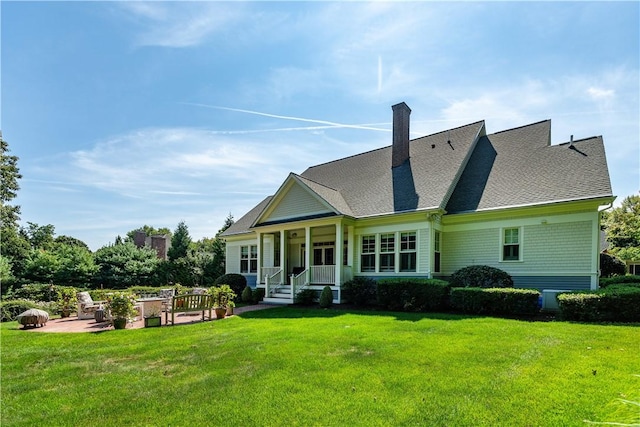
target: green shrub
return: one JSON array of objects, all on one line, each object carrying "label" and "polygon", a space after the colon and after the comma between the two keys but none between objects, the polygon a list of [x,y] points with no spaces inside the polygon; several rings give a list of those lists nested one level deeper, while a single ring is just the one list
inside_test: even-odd
[{"label": "green shrub", "polygon": [[242,292],[241,297],[241,301],[245,303],[250,303],[252,302],[253,292],[251,287],[247,285]]},{"label": "green shrub", "polygon": [[319,300],[319,304],[321,308],[328,308],[332,305],[333,301],[333,293],[330,286],[326,285],[322,290]]},{"label": "green shrub", "polygon": [[586,321],[640,322],[640,287],[633,284],[624,284],[622,285],[612,285],[606,288],[595,291],[587,291],[559,294],[558,301],[562,317],[567,320]]},{"label": "green shrub", "polygon": [[376,281],[370,278],[360,276],[348,281],[343,284],[341,294],[344,301],[345,302],[353,304],[357,306],[368,306],[376,304]]},{"label": "green shrub", "polygon": [[298,291],[295,297],[295,303],[297,304],[309,306],[314,304],[315,299],[316,295],[315,290],[306,288],[308,289],[303,289]]},{"label": "green shrub", "polygon": [[58,296],[56,292],[56,286],[51,284],[32,283],[28,283],[14,289],[11,295],[12,299],[20,300],[43,301],[53,301],[57,300]]},{"label": "green shrub", "polygon": [[605,288],[611,285],[624,284],[640,284],[640,276],[636,275],[623,275],[619,276],[616,276],[608,278],[601,278],[598,285],[602,288]]},{"label": "green shrub", "polygon": [[449,280],[451,287],[468,287],[491,288],[512,288],[514,284],[510,275],[506,272],[497,268],[484,265],[474,265],[460,269],[453,273]]},{"label": "green shrub", "polygon": [[229,273],[221,276],[215,281],[214,285],[217,286],[224,284],[229,285],[233,291],[237,295],[241,295],[244,289],[247,285],[247,280],[243,275],[234,273]]},{"label": "green shrub", "polygon": [[450,285],[446,281],[435,279],[382,279],[377,282],[377,300],[379,305],[386,309],[393,311],[412,311],[416,312],[442,310],[447,308]]},{"label": "green shrub", "polygon": [[150,286],[134,286],[129,288],[128,287],[128,291],[139,296],[146,295],[159,295],[160,289],[162,288]]},{"label": "green shrub", "polygon": [[614,276],[624,276],[626,272],[626,266],[624,262],[618,258],[612,255],[604,253],[600,253],[600,268],[602,277],[608,278]]},{"label": "green shrub", "polygon": [[515,315],[533,315],[539,311],[538,300],[540,295],[538,291],[526,289],[500,288],[451,288],[451,307],[462,312],[474,314],[492,314]]},{"label": "green shrub", "polygon": [[265,289],[263,288],[257,288],[252,291],[252,303],[257,304],[263,300],[265,295]]},{"label": "green shrub", "polygon": [[9,300],[0,302],[0,321],[4,322],[7,321],[11,321],[15,320],[18,315],[27,310],[33,308],[41,308],[38,304],[33,301],[22,299],[16,299],[14,300]]}]

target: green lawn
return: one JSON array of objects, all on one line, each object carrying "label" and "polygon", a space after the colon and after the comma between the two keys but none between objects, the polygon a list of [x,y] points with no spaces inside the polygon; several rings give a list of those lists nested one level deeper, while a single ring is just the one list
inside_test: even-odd
[{"label": "green lawn", "polygon": [[535,322],[453,315],[392,313],[286,308],[250,312],[229,319],[182,326],[85,334],[58,334],[19,331],[15,322],[1,325],[1,426],[168,425],[307,426],[554,426],[587,425],[584,421],[640,423],[640,370],[640,330],[639,326],[574,324],[563,322]]}]

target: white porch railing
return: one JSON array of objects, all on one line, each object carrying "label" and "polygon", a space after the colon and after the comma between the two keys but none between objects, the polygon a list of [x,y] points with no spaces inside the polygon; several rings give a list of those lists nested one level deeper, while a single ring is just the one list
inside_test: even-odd
[{"label": "white porch railing", "polygon": [[313,284],[335,284],[335,265],[326,265],[324,266],[311,266],[310,270],[311,274],[310,281]]},{"label": "white porch railing", "polygon": [[295,298],[298,292],[310,284],[309,279],[309,269],[306,269],[297,275],[291,275],[291,287],[292,285],[291,293],[291,297],[295,302]]},{"label": "white porch railing", "polygon": [[277,267],[277,271],[273,272],[269,276],[269,274],[264,275],[265,291],[265,295],[270,296],[277,291],[278,287],[282,285],[282,269],[278,268]]},{"label": "white porch railing", "polygon": [[267,277],[268,277],[272,276],[277,273],[281,272],[281,267],[261,267],[261,283],[265,283],[266,276]]}]

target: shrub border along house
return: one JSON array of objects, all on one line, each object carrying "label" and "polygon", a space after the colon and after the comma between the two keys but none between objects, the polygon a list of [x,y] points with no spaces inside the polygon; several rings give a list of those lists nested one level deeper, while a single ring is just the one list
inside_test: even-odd
[{"label": "shrub border along house", "polygon": [[604,321],[621,322],[640,322],[640,284],[619,284],[609,286],[596,291],[564,293],[557,296],[562,318],[566,320],[594,322]]},{"label": "shrub border along house", "polygon": [[471,287],[467,288],[451,288],[451,306],[456,310],[472,314],[491,314],[514,315],[534,315],[540,311],[539,302],[540,293],[536,290],[507,288],[478,288]]}]

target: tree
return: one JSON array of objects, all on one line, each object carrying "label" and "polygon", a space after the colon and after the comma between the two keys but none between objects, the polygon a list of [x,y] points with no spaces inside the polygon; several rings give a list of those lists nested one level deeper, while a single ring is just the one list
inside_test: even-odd
[{"label": "tree", "polygon": [[64,244],[62,245],[74,246],[86,249],[86,250],[90,251],[90,249],[88,245],[84,242],[76,238],[70,236],[62,235],[58,236],[54,239],[54,243],[57,245]]},{"label": "tree", "polygon": [[38,225],[37,223],[27,222],[27,227],[21,227],[20,232],[29,243],[32,249],[49,249],[53,247],[54,241],[55,227],[50,224],[43,226]]},{"label": "tree", "polygon": [[94,282],[97,287],[103,287],[115,289],[123,289],[131,286],[146,285],[155,282],[156,269],[159,263],[155,250],[146,247],[137,248],[132,242],[122,244],[105,246],[97,250],[94,256],[98,270],[94,277]]},{"label": "tree", "polygon": [[58,257],[59,263],[59,267],[54,276],[54,284],[81,287],[86,286],[92,282],[95,274],[98,270],[98,266],[95,264],[93,256],[90,250],[86,247],[75,244],[58,244],[52,252]]},{"label": "tree", "polygon": [[0,176],[2,184],[0,186],[0,221],[2,228],[9,227],[17,228],[17,223],[20,218],[20,207],[7,204],[17,196],[17,192],[20,188],[18,181],[22,176],[17,165],[19,158],[16,156],[8,155],[9,150],[7,142],[2,139],[2,135],[0,132]]},{"label": "tree", "polygon": [[29,244],[19,232],[18,223],[20,216],[20,206],[16,205],[15,206],[8,204],[17,196],[17,192],[20,188],[18,181],[22,178],[17,165],[19,158],[8,154],[9,152],[8,143],[4,140],[0,131],[0,177],[1,181],[0,190],[0,234],[2,255],[7,258],[11,267],[13,276],[17,277],[21,275],[24,269],[24,265],[29,251]]},{"label": "tree", "polygon": [[54,278],[60,267],[60,261],[57,255],[51,251],[48,251],[44,249],[33,249],[26,261],[24,274],[24,278],[39,283],[54,283]]},{"label": "tree", "polygon": [[188,251],[190,247],[191,243],[191,238],[189,234],[188,228],[184,221],[181,221],[177,226],[176,230],[175,230],[171,239],[171,246],[168,251],[167,254],[170,261],[174,261],[178,259],[187,257]]},{"label": "tree", "polygon": [[640,261],[640,195],[632,195],[625,198],[620,206],[604,214],[603,219],[603,225],[607,236],[607,240],[611,246],[609,252],[623,260],[628,261]]}]

